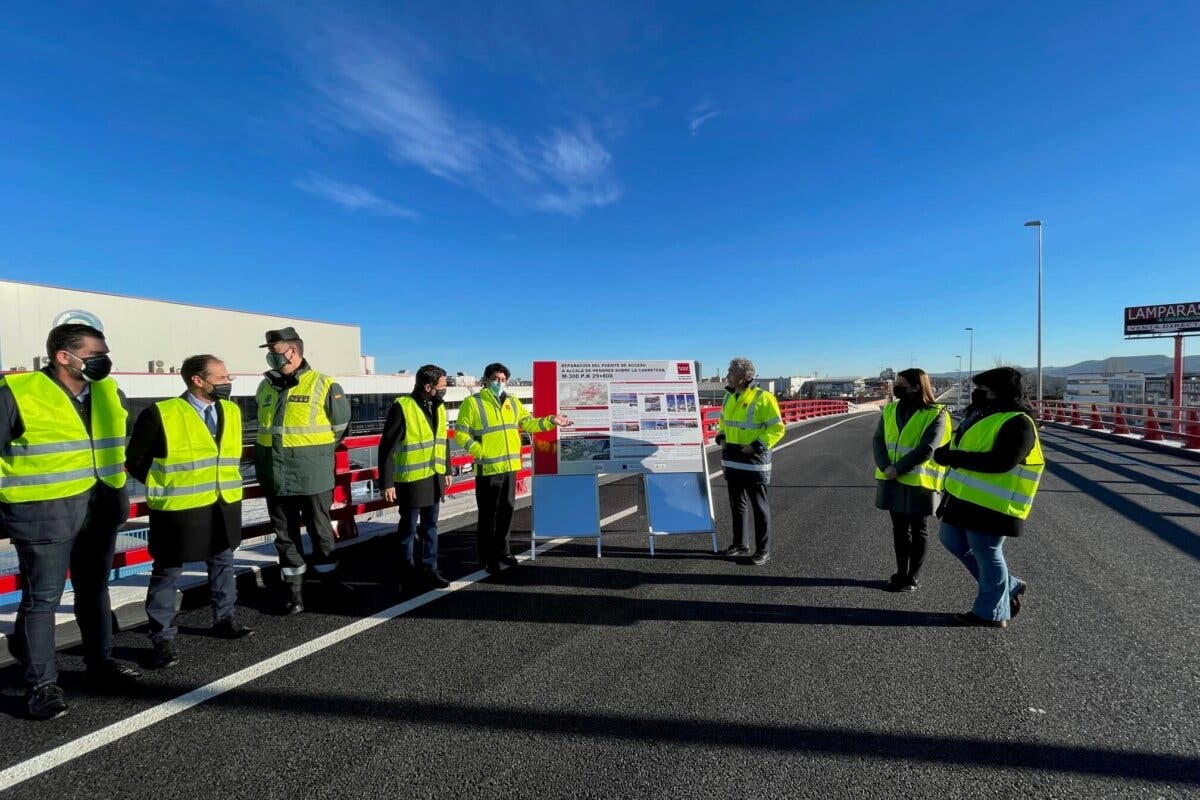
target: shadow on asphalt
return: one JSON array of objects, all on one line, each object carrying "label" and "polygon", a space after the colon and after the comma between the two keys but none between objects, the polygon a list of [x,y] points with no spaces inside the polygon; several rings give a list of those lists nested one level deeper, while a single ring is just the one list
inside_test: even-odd
[{"label": "shadow on asphalt", "polygon": [[[526,566],[505,575],[504,583],[508,585],[535,586],[564,586],[568,587],[591,586],[617,590],[628,590],[647,585],[704,585],[789,588],[804,587],[856,587],[883,590],[887,581],[844,578],[818,578],[765,575],[758,572],[758,568],[742,570],[735,574],[721,573],[663,573],[607,567],[560,567],[539,561],[535,566]],[[702,557],[707,561],[718,557],[706,552]],[[732,561],[721,557],[721,561]]]},{"label": "shadow on asphalt", "polygon": [[[1047,459],[1047,471],[1123,516],[1130,521],[1195,559],[1200,559],[1200,536],[1162,514],[1145,508],[1122,493],[1106,486],[1102,482],[1088,478],[1051,459]],[[1196,493],[1186,492],[1164,482],[1146,478],[1143,482],[1152,486],[1165,494],[1190,503],[1196,503]],[[1117,465],[1105,464],[1099,458],[1093,463],[1108,470],[1122,471]],[[1079,454],[1090,462],[1090,458]],[[1055,444],[1056,450],[1062,446]]]},{"label": "shadow on asphalt", "polygon": [[948,764],[972,767],[1029,769],[1200,786],[1200,758],[1141,751],[1127,751],[1021,741],[977,739],[786,725],[773,725],[679,718],[538,710],[527,708],[470,705],[337,694],[313,695],[243,688],[209,701],[236,711],[248,709],[278,712],[284,709],[297,716],[377,719],[410,724],[520,732],[556,738],[590,737],[601,739],[706,746],[763,752],[827,754],[846,757]]}]

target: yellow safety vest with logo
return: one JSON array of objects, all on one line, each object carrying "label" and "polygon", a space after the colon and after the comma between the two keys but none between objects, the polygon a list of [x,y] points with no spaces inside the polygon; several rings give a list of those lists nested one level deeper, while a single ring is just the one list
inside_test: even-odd
[{"label": "yellow safety vest with logo", "polygon": [[534,418],[514,395],[508,393],[502,406],[489,388],[482,388],[480,392],[464,400],[460,407],[454,428],[456,441],[475,459],[476,469],[480,474],[489,475],[519,471],[522,467],[520,429],[531,434],[550,430],[554,427],[553,416]]},{"label": "yellow safety vest with logo", "polygon": [[[935,449],[951,441],[952,435],[950,418],[944,407],[940,405],[918,410],[906,423],[902,431],[897,426],[897,412],[899,403],[893,402],[883,408],[884,436],[890,463],[894,465],[904,456],[916,448],[920,443],[925,431],[942,415],[946,416],[944,432],[941,441],[934,444]],[[946,468],[929,459],[914,467],[909,471],[896,477],[898,483],[940,492]],[[886,479],[884,472],[876,468],[875,475],[877,479]]]},{"label": "yellow safety vest with logo", "polygon": [[166,455],[154,458],[146,480],[146,497],[148,506],[154,511],[179,511],[209,506],[220,500],[230,503],[240,501],[243,495],[242,478],[239,468],[242,451],[242,427],[240,410],[234,403],[225,400],[219,401],[223,410],[224,422],[219,442],[215,440],[196,409],[187,399],[180,397],[157,402],[166,444]]},{"label": "yellow safety vest with logo", "polygon": [[425,413],[411,396],[401,396],[395,401],[400,405],[405,421],[405,436],[402,442],[398,443],[393,455],[393,475],[395,483],[409,483],[429,478],[435,474],[444,475],[446,471],[447,439],[446,433],[448,428],[447,417],[444,404],[438,404],[436,415],[436,431],[432,429]]},{"label": "yellow safety vest with logo", "polygon": [[126,475],[124,468],[127,412],[122,406],[116,382],[109,378],[89,384],[91,432],[86,429],[73,401],[60,385],[42,371],[8,375],[0,380],[0,385],[7,384],[13,393],[25,431],[0,453],[0,502],[13,503],[56,500],[75,496],[90,489],[98,479],[117,490],[125,485]]},{"label": "yellow safety vest with logo", "polygon": [[[957,498],[1022,520],[1028,518],[1045,464],[1044,456],[1034,423],[1035,444],[1023,462],[1005,473],[987,473],[950,467],[945,477],[944,488],[946,492]],[[977,422],[964,432],[957,443],[951,445],[952,449],[967,452],[988,452],[993,449],[997,434],[1005,423],[1024,412],[1004,412],[990,415]]]},{"label": "yellow safety vest with logo", "polygon": [[761,440],[767,449],[762,453],[747,457],[749,461],[732,460],[728,457],[722,459],[722,465],[727,469],[734,469],[764,473],[764,477],[769,476],[771,469],[771,449],[785,434],[786,428],[782,421],[779,406],[775,396],[758,387],[746,388],[740,395],[727,393],[719,420],[718,430],[724,435],[726,445],[746,446]]},{"label": "yellow safety vest with logo", "polygon": [[258,407],[258,428],[256,443],[264,447],[271,447],[274,436],[282,436],[282,447],[287,448],[335,444],[336,437],[346,426],[333,426],[326,411],[326,402],[329,391],[334,382],[332,378],[309,369],[299,376],[297,385],[284,390],[285,406],[282,420],[275,419],[281,393],[267,381],[263,381],[258,390],[256,398]]}]

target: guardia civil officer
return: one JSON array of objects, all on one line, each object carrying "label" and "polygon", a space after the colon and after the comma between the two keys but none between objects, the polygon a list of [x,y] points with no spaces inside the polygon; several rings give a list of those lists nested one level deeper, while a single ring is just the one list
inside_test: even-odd
[{"label": "guardia civil officer", "polygon": [[945,496],[940,510],[940,540],[977,581],[977,594],[971,611],[953,615],[958,624],[1002,628],[1020,611],[1027,584],[1009,571],[1003,550],[1006,538],[1020,536],[1046,466],[1031,408],[1025,399],[1021,373],[1007,366],[976,374],[970,404],[950,444],[934,450],[934,461],[949,468],[944,481]]},{"label": "guardia civil officer", "polygon": [[897,570],[889,579],[886,590],[896,592],[915,592],[926,553],[928,517],[933,513],[935,493],[940,490],[945,468],[930,460],[934,449],[949,442],[951,434],[950,418],[944,407],[936,403],[929,376],[920,368],[910,368],[897,374],[893,388],[896,401],[885,406],[873,438],[873,452],[876,468],[877,491],[875,506],[890,513]]},{"label": "guardia civil officer", "polygon": [[81,634],[88,678],[106,689],[118,688],[142,677],[138,669],[112,659],[112,616],[108,586],[118,526],[128,519],[129,506],[124,465],[127,412],[116,382],[108,377],[112,364],[103,332],[89,325],[69,323],[51,329],[45,345],[50,364],[41,370],[0,376],[0,535],[10,537],[17,553],[22,594],[9,649],[23,667],[29,717],[43,721],[67,712],[67,704],[57,682],[55,659],[55,612],[63,594],[68,568],[72,578],[74,614]]},{"label": "guardia civil officer", "polygon": [[[378,457],[382,495],[387,501],[397,503],[400,515],[397,534],[401,566],[401,584],[444,588],[450,583],[438,570],[437,554],[438,536],[437,526],[440,503],[452,480],[448,467],[448,425],[444,399],[447,384],[446,371],[437,365],[426,364],[417,371],[413,391],[408,395],[399,397],[389,410],[380,442]],[[420,536],[422,570],[417,569],[414,553],[414,540]]]},{"label": "guardia civil officer", "polygon": [[268,369],[257,390],[258,428],[255,446],[256,476],[265,493],[285,588],[283,612],[290,615],[304,610],[302,587],[307,566],[302,548],[301,525],[307,528],[313,548],[311,559],[313,569],[334,589],[349,590],[334,575],[337,565],[330,509],[334,484],[334,450],[347,431],[351,416],[351,405],[342,388],[330,377],[313,370],[304,357],[304,343],[293,327],[265,332]]},{"label": "guardia civil officer", "polygon": [[477,539],[480,559],[489,573],[495,574],[503,565],[516,566],[519,562],[511,553],[508,540],[515,503],[516,474],[522,467],[520,430],[531,434],[574,424],[563,414],[533,418],[516,396],[506,392],[511,372],[504,364],[495,361],[484,368],[484,387],[461,404],[454,427],[455,439],[474,458],[475,494],[478,507]]},{"label": "guardia civil officer", "polygon": [[755,550],[749,561],[756,565],[766,564],[770,557],[770,510],[767,492],[771,474],[771,450],[785,434],[778,401],[773,394],[752,385],[757,370],[749,358],[733,358],[729,364],[725,399],[721,413],[716,441],[722,448],[722,464],[727,485],[732,517],[733,542],[722,554],[729,556],[742,556],[750,554],[747,505],[752,509],[755,537]]},{"label": "guardia civil officer", "polygon": [[240,409],[229,400],[233,381],[225,364],[216,356],[204,354],[186,357],[180,369],[187,390],[182,396],[157,402],[139,415],[127,450],[127,471],[145,484],[149,518],[149,551],[154,560],[145,605],[153,651],[144,665],[157,670],[177,663],[175,612],[176,589],[184,562],[206,561],[213,614],[213,632],[220,638],[237,639],[253,633],[235,620],[236,589],[233,554],[241,539],[242,477],[239,470],[242,448],[242,423]]}]

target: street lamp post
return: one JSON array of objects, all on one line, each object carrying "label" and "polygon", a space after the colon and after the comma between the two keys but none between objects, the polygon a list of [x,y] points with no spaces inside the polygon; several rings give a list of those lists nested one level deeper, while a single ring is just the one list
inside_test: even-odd
[{"label": "street lamp post", "polygon": [[1037,394],[1039,413],[1040,415],[1043,396],[1042,359],[1042,329],[1043,307],[1043,276],[1042,253],[1042,234],[1043,226],[1041,220],[1034,220],[1024,223],[1024,227],[1036,227],[1038,232],[1038,262],[1037,285]]},{"label": "street lamp post", "polygon": [[956,355],[957,362],[956,377],[956,385],[958,394],[954,402],[959,403],[962,399],[963,387],[961,375],[961,363],[962,355]]},{"label": "street lamp post", "polygon": [[969,332],[970,339],[969,340],[969,365],[968,370],[969,376],[973,375],[973,337],[974,327],[966,327],[965,330]]}]

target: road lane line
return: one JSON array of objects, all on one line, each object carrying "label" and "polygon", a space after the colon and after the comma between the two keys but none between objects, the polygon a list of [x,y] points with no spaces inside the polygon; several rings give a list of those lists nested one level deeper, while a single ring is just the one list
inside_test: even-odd
[{"label": "road lane line", "polygon": [[[417,609],[453,592],[466,588],[488,577],[486,570],[481,569],[452,582],[448,588],[435,589],[311,640],[177,697],[64,744],[0,771],[0,793],[23,782],[238,688],[250,682]],[[775,448],[779,450],[858,418],[854,416],[804,435]],[[632,506],[601,519],[601,527],[635,514],[639,508]],[[546,550],[574,540],[570,538],[555,538],[545,542],[540,549]],[[531,557],[527,550],[517,558],[524,562]],[[723,474],[720,470],[710,475],[710,480]]]}]

